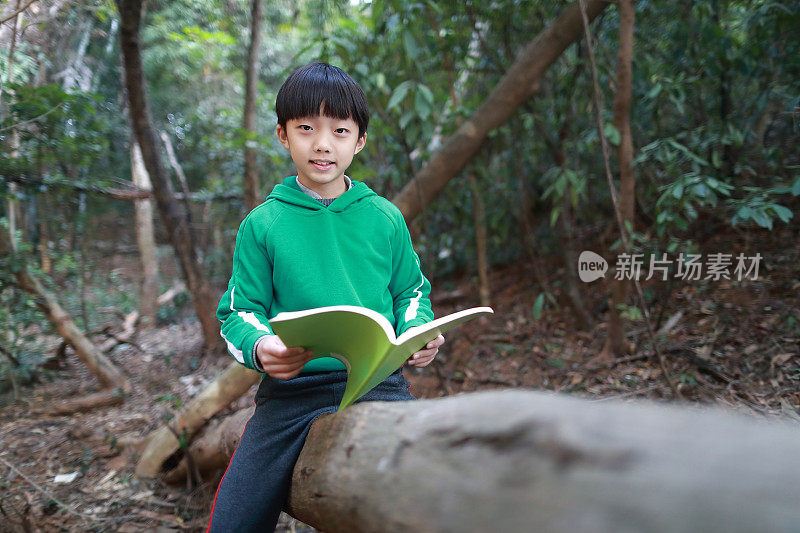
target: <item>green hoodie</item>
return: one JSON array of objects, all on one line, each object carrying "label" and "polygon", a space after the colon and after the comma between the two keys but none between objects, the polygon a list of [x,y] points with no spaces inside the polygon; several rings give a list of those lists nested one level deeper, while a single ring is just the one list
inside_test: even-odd
[{"label": "green hoodie", "polygon": [[[430,284],[423,274],[402,214],[391,202],[379,196],[364,183],[353,181],[350,189],[336,199],[327,207],[300,190],[293,175],[278,184],[264,202],[249,213],[240,226],[236,240],[231,278],[216,313],[221,323],[221,333],[232,356],[241,364],[254,370],[253,348],[259,338],[272,333],[268,319],[283,311],[295,311],[333,305],[352,305],[370,308],[384,315],[394,327],[397,334],[433,319],[429,298]],[[336,370],[346,368],[338,359],[327,357],[309,361],[302,371]]]}]

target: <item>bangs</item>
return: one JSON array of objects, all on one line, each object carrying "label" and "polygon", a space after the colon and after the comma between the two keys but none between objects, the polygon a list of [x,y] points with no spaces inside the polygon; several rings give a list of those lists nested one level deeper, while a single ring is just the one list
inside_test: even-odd
[{"label": "bangs", "polygon": [[285,127],[287,120],[319,116],[321,107],[325,116],[343,120],[351,118],[359,125],[359,137],[366,132],[369,117],[369,113],[365,95],[359,85],[342,69],[323,63],[314,63],[301,68],[292,73],[280,89],[276,99],[276,110],[278,117],[278,123]]}]

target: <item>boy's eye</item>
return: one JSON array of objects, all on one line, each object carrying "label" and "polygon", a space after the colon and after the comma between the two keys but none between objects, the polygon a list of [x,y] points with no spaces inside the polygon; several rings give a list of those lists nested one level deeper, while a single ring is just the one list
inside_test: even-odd
[{"label": "boy's eye", "polygon": [[335,133],[339,134],[343,134],[348,132],[349,131],[345,128],[337,128],[335,131]]},{"label": "boy's eye", "polygon": [[310,131],[312,129],[311,126],[304,124],[303,124],[299,126],[302,130],[306,131]]}]

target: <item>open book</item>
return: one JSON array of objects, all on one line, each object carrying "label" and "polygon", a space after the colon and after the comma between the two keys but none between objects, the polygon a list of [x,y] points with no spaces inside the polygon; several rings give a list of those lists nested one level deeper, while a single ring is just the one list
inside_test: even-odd
[{"label": "open book", "polygon": [[348,372],[346,389],[338,410],[348,406],[379,384],[401,366],[408,358],[442,333],[468,320],[493,313],[490,307],[480,307],[463,310],[434,320],[423,325],[410,328],[398,337],[387,319],[375,310],[357,306],[330,306],[301,311],[280,313],[270,320],[270,325],[287,347],[301,346],[314,352],[314,357],[335,357],[344,363]]}]

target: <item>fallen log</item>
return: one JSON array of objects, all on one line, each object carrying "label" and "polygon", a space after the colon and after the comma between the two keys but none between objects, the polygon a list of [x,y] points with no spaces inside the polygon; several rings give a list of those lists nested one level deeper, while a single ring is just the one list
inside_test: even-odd
[{"label": "fallen log", "polygon": [[40,414],[46,413],[52,415],[66,415],[73,414],[77,412],[86,412],[96,408],[120,405],[124,402],[124,395],[117,389],[105,389],[101,391],[73,398],[63,399],[48,405],[49,406],[31,410],[34,412]]},{"label": "fallen log", "polygon": [[135,473],[137,477],[146,479],[155,477],[161,473],[165,461],[178,451],[181,445],[178,436],[182,436],[190,443],[209,419],[240,397],[254,384],[260,379],[260,374],[233,361],[217,378],[196,397],[187,403],[168,425],[162,426],[148,436],[148,443],[136,466]]},{"label": "fallen log", "polygon": [[552,532],[579,531],[606,532],[632,531],[707,532],[796,531],[800,520],[800,460],[800,426],[754,418],[719,410],[614,402],[597,403],[561,395],[520,391],[471,393],[451,398],[413,402],[360,404],[316,420],[295,468],[288,512],[301,521],[328,532],[388,531],[443,532],[523,531]]}]

